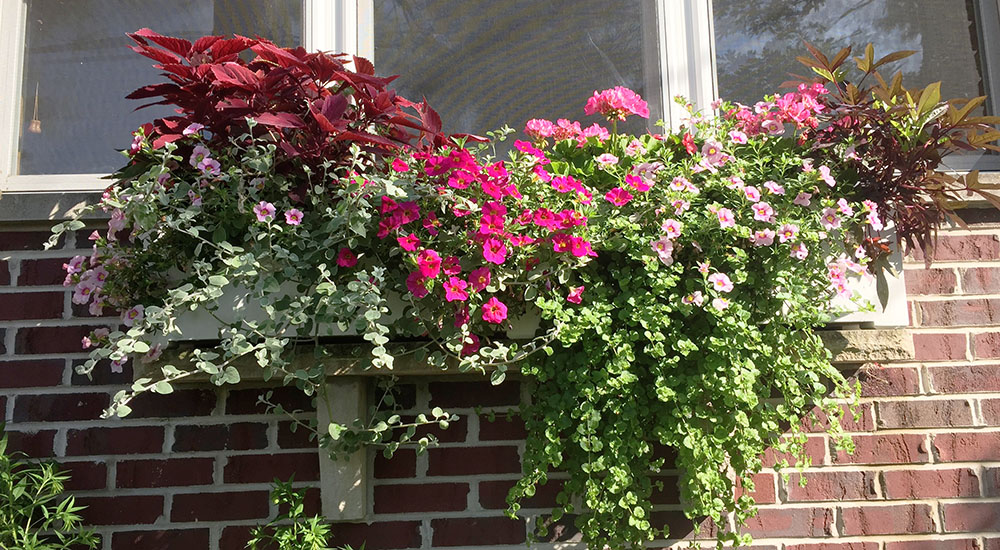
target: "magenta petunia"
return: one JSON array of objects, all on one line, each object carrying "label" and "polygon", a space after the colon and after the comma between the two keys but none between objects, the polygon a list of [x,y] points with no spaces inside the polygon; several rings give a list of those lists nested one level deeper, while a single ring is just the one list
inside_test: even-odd
[{"label": "magenta petunia", "polygon": [[576,287],[571,287],[566,299],[569,303],[580,304],[582,301],[582,294],[585,289],[584,285]]},{"label": "magenta petunia", "polygon": [[337,256],[337,264],[341,267],[345,267],[349,268],[354,266],[357,264],[358,260],[357,256],[347,247],[341,247]]},{"label": "magenta petunia", "polygon": [[443,287],[445,290],[445,297],[447,302],[456,301],[463,301],[467,300],[469,296],[466,290],[468,283],[460,278],[453,276],[443,283]]},{"label": "magenta petunia", "polygon": [[407,251],[415,251],[421,244],[421,240],[413,233],[409,233],[411,234],[405,236],[397,237],[397,242],[399,243],[400,247]]},{"label": "magenta petunia", "polygon": [[507,253],[507,249],[503,241],[494,237],[489,237],[484,240],[482,247],[482,255],[486,261],[499,265],[503,263],[506,259]]},{"label": "magenta petunia", "polygon": [[620,187],[616,187],[605,194],[605,199],[613,204],[617,206],[622,206],[633,200],[633,195],[626,190]]},{"label": "magenta petunia", "polygon": [[474,291],[480,292],[488,287],[491,281],[491,274],[488,267],[480,267],[469,273],[469,282]]},{"label": "magenta petunia", "polygon": [[435,278],[440,272],[442,260],[440,256],[436,251],[428,249],[423,249],[418,255],[417,261],[419,270],[421,275],[429,279]]},{"label": "magenta petunia", "polygon": [[495,297],[492,297],[482,305],[482,319],[487,322],[497,324],[502,323],[507,317],[507,313],[508,309],[506,305]]}]

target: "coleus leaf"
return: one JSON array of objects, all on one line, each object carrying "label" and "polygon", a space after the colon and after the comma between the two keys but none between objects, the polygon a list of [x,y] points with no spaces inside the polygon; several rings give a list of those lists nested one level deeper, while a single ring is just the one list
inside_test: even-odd
[{"label": "coleus leaf", "polygon": [[298,116],[292,113],[282,112],[277,113],[267,112],[254,117],[259,124],[281,128],[301,128],[305,126],[304,121]]},{"label": "coleus leaf", "polygon": [[183,39],[163,36],[147,28],[142,28],[128,36],[138,41],[137,37],[147,39],[176,54],[186,59],[190,53],[193,45],[188,41]]}]

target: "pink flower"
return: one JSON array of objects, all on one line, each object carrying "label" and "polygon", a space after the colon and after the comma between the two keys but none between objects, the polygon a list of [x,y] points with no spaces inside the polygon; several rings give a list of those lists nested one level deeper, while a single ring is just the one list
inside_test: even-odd
[{"label": "pink flower", "polygon": [[619,161],[618,157],[610,153],[605,153],[596,157],[595,159],[598,164],[602,166],[608,166],[617,164]]},{"label": "pink flower", "polygon": [[464,301],[468,299],[468,293],[466,290],[468,283],[460,278],[452,276],[443,284],[446,293],[445,297],[447,301]]},{"label": "pink flower", "polygon": [[710,262],[705,261],[707,262],[697,262],[697,270],[702,274],[707,274],[709,271],[710,266]]},{"label": "pink flower", "polygon": [[593,250],[590,242],[578,237],[572,236],[570,244],[570,251],[573,256],[578,257],[589,256],[596,257],[597,255]]},{"label": "pink flower", "polygon": [[197,168],[207,175],[218,175],[220,172],[220,166],[219,162],[214,159],[206,158],[197,164]]},{"label": "pink flower", "polygon": [[442,266],[442,271],[447,275],[455,275],[461,272],[461,268],[459,260],[456,256],[449,256],[443,259]]},{"label": "pink flower", "polygon": [[494,237],[489,237],[483,242],[482,251],[483,256],[486,261],[499,265],[505,261],[507,254],[507,249],[503,241]]},{"label": "pink flower", "polygon": [[822,212],[821,223],[823,227],[829,230],[836,229],[841,226],[841,221],[835,209],[831,208],[825,208]]},{"label": "pink flower", "polygon": [[754,213],[754,219],[760,221],[771,222],[774,214],[773,208],[767,202],[760,202],[753,205],[752,209]]},{"label": "pink flower", "polygon": [[728,133],[731,141],[736,144],[746,144],[748,140],[747,135],[743,132],[738,130],[734,130]]},{"label": "pink flower", "polygon": [[391,166],[392,170],[396,172],[402,173],[403,172],[407,172],[410,168],[409,164],[402,160],[397,158],[392,161]]},{"label": "pink flower", "polygon": [[108,222],[108,233],[109,239],[114,240],[114,234],[119,231],[125,228],[126,224],[124,212],[118,208],[112,211],[110,220]]},{"label": "pink flower", "polygon": [[193,150],[192,155],[189,160],[190,165],[194,167],[198,167],[206,158],[210,158],[210,152],[207,148],[202,145],[197,145]]},{"label": "pink flower", "polygon": [[93,344],[89,336],[84,336],[81,341],[82,347],[83,349],[87,349],[91,347]]},{"label": "pink flower", "polygon": [[713,167],[724,163],[726,156],[720,143],[714,140],[707,140],[702,148],[702,154],[707,165]]},{"label": "pink flower", "polygon": [[876,210],[872,209],[867,215],[867,221],[871,226],[873,230],[878,231],[883,230],[884,226]]},{"label": "pink flower", "polygon": [[764,188],[771,193],[777,195],[785,195],[785,189],[780,185],[773,181],[769,180],[763,184]]},{"label": "pink flower", "polygon": [[482,319],[487,322],[497,324],[502,323],[507,317],[507,306],[495,297],[491,297],[482,307]]},{"label": "pink flower", "polygon": [[86,258],[81,255],[77,255],[72,258],[69,263],[63,264],[64,270],[69,274],[73,274],[78,273],[82,271],[82,266]]},{"label": "pink flower", "polygon": [[625,153],[629,156],[635,156],[638,154],[645,153],[646,151],[641,142],[637,139],[633,139],[625,148]]},{"label": "pink flower", "polygon": [[297,225],[301,224],[304,215],[301,211],[293,207],[284,213],[286,224],[291,225]]},{"label": "pink flower", "polygon": [[582,301],[582,293],[586,287],[583,285],[576,287],[571,287],[566,299],[569,303],[580,304]]},{"label": "pink flower", "polygon": [[144,317],[144,306],[140,304],[134,306],[122,314],[122,323],[127,327],[132,327],[133,325],[142,321]]},{"label": "pink flower", "polygon": [[685,296],[681,300],[683,304],[701,306],[704,301],[704,297],[701,291],[696,291],[692,293]]},{"label": "pink flower", "polygon": [[821,165],[818,170],[819,174],[819,178],[826,183],[829,187],[833,187],[836,185],[836,181],[832,176],[829,167],[825,165]]},{"label": "pink flower", "polygon": [[804,243],[800,242],[792,246],[791,252],[791,256],[801,260],[805,259],[808,255],[808,251]]},{"label": "pink flower", "polygon": [[418,268],[422,276],[430,279],[434,278],[440,273],[441,263],[441,257],[435,250],[425,249],[418,254]]},{"label": "pink flower", "polygon": [[667,265],[671,265],[673,262],[672,253],[674,248],[674,244],[671,240],[664,236],[657,240],[653,241],[650,243],[653,249],[657,254],[661,262]]},{"label": "pink flower", "polygon": [[644,118],[649,118],[648,104],[634,91],[617,85],[617,87],[597,92],[587,101],[584,111],[588,116],[599,112],[609,120],[614,119],[625,120],[631,113]]},{"label": "pink flower", "polygon": [[669,185],[670,190],[679,192],[686,190],[691,183],[683,176],[675,176]]},{"label": "pink flower", "polygon": [[670,203],[675,209],[675,215],[681,215],[682,213],[690,208],[690,202],[682,199],[676,199]]},{"label": "pink flower", "polygon": [[768,118],[761,123],[761,128],[766,131],[771,135],[781,135],[784,131],[784,125],[777,120]]},{"label": "pink flower", "polygon": [[632,200],[633,196],[626,190],[620,187],[616,187],[609,191],[605,195],[605,199],[613,204],[617,206],[623,206]]},{"label": "pink flower", "polygon": [[596,123],[582,130],[577,137],[578,143],[578,147],[582,147],[585,143],[587,138],[594,137],[601,143],[609,138],[610,134],[607,129]]},{"label": "pink flower", "polygon": [[751,201],[755,202],[760,201],[761,195],[760,191],[756,187],[752,186],[746,186],[743,190],[746,198]]},{"label": "pink flower", "polygon": [[794,204],[802,206],[807,207],[811,204],[811,200],[812,194],[804,192],[799,192],[796,197],[793,201]]},{"label": "pink flower", "polygon": [[554,125],[551,121],[543,119],[531,119],[526,122],[524,133],[536,140],[540,140],[552,136],[555,129]]},{"label": "pink flower", "polygon": [[680,221],[673,219],[667,219],[662,223],[661,227],[668,239],[674,239],[680,236],[683,225]]},{"label": "pink flower", "polygon": [[503,231],[505,223],[505,218],[500,215],[483,215],[480,221],[480,234],[487,234],[500,233]]},{"label": "pink flower", "polygon": [[182,135],[187,136],[195,134],[201,131],[205,127],[201,124],[197,123],[192,123],[185,128],[182,132]]},{"label": "pink flower", "polygon": [[772,244],[776,233],[770,229],[762,229],[754,232],[750,238],[755,246],[767,246]]},{"label": "pink flower", "polygon": [[854,212],[853,208],[849,204],[846,199],[842,198],[837,201],[838,211],[842,214],[846,216],[852,216]]},{"label": "pink flower", "polygon": [[414,233],[410,233],[409,235],[401,237],[397,237],[397,242],[399,243],[400,247],[407,251],[415,251],[421,245],[421,241]]},{"label": "pink flower", "polygon": [[428,291],[426,287],[427,279],[422,275],[420,271],[414,271],[409,274],[405,282],[407,289],[418,299],[422,298],[428,295]]},{"label": "pink flower", "polygon": [[274,205],[265,201],[261,201],[253,207],[253,211],[256,217],[259,222],[266,222],[273,219],[276,211]]},{"label": "pink flower", "polygon": [[732,211],[727,208],[720,208],[716,213],[721,228],[727,228],[735,226],[735,219]]},{"label": "pink flower", "polygon": [[337,264],[342,267],[350,268],[356,265],[358,261],[357,257],[348,247],[341,247],[337,256]]},{"label": "pink flower", "polygon": [[719,297],[712,300],[712,307],[720,311],[722,311],[728,308],[730,304],[728,300],[724,298]]},{"label": "pink flower", "polygon": [[802,168],[803,172],[809,173],[813,171],[814,171],[813,162],[811,159],[803,159],[802,164]]},{"label": "pink flower", "polygon": [[733,283],[727,275],[723,273],[714,273],[708,277],[708,281],[716,291],[727,292],[727,293],[732,291],[734,287]]},{"label": "pink flower", "polygon": [[469,282],[471,286],[476,292],[480,292],[487,288],[491,281],[491,274],[488,268],[484,266],[473,270],[469,275]]},{"label": "pink flower", "polygon": [[785,224],[780,227],[778,234],[780,242],[784,243],[795,238],[798,234],[799,230],[798,226],[791,224]]},{"label": "pink flower", "polygon": [[466,356],[471,355],[477,352],[480,346],[480,340],[478,336],[474,334],[471,334],[467,337],[459,356]]},{"label": "pink flower", "polygon": [[625,176],[625,183],[633,188],[637,191],[642,192],[648,191],[650,188],[650,184],[645,180],[639,176],[633,174],[629,174]]}]

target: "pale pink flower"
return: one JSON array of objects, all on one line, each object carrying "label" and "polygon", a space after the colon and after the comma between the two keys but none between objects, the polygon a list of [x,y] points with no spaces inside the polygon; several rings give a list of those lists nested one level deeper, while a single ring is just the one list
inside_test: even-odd
[{"label": "pale pink flower", "polygon": [[729,307],[730,303],[727,299],[719,297],[712,300],[712,307],[719,311],[723,311]]},{"label": "pale pink flower", "polygon": [[140,304],[134,306],[122,314],[122,323],[127,327],[132,327],[133,325],[142,321],[144,317],[144,306]]},{"label": "pale pink flower", "polygon": [[808,255],[808,251],[804,243],[800,242],[792,246],[791,251],[791,256],[801,260],[805,259]]},{"label": "pale pink flower", "polygon": [[687,188],[690,183],[684,176],[675,176],[669,185],[669,189],[678,192],[683,191]]},{"label": "pale pink flower", "polygon": [[793,201],[794,204],[807,207],[811,204],[810,198],[811,200],[812,195],[811,193],[799,192],[796,197]]},{"label": "pale pink flower", "polygon": [[72,258],[69,263],[63,264],[64,270],[69,274],[81,273],[83,264],[86,259],[83,255],[77,255]]},{"label": "pale pink flower", "polygon": [[284,214],[287,225],[300,225],[302,221],[304,216],[303,212],[295,208],[287,210]]},{"label": "pale pink flower", "polygon": [[673,261],[672,254],[674,247],[673,242],[665,236],[657,240],[653,241],[650,243],[653,249],[657,254],[661,262],[667,265],[671,265]]},{"label": "pale pink flower", "polygon": [[754,219],[759,221],[772,222],[773,220],[774,210],[767,202],[758,202],[751,207],[754,213]]},{"label": "pale pink flower", "polygon": [[702,274],[707,274],[709,271],[710,266],[710,262],[706,261],[707,262],[697,262],[697,270]]},{"label": "pale pink flower", "polygon": [[878,215],[877,211],[873,210],[867,213],[867,221],[871,226],[873,230],[878,231],[882,230],[884,227],[883,223]]},{"label": "pale pink flower", "polygon": [[734,130],[729,132],[729,137],[731,141],[736,144],[746,144],[748,140],[747,135],[743,132],[738,130]]},{"label": "pale pink flower", "polygon": [[762,195],[760,191],[756,187],[752,186],[747,186],[743,188],[743,190],[745,196],[749,201],[756,202],[760,201]]},{"label": "pale pink flower", "polygon": [[197,123],[192,123],[185,128],[182,132],[182,135],[189,136],[197,133],[201,131],[204,127],[204,125]]},{"label": "pale pink flower", "polygon": [[745,187],[745,183],[743,179],[739,176],[734,175],[727,179],[727,188],[734,189],[743,190]]},{"label": "pale pink flower", "polygon": [[770,229],[762,229],[754,232],[750,238],[755,246],[767,246],[772,244],[776,233]]},{"label": "pale pink flower", "polygon": [[725,292],[732,292],[734,285],[728,276],[723,273],[714,273],[708,277],[708,281],[716,291]]},{"label": "pale pink flower", "polygon": [[842,198],[837,201],[838,211],[842,214],[846,216],[851,216],[855,213],[853,209],[847,201],[846,199]]},{"label": "pale pink flower", "polygon": [[761,124],[761,128],[766,131],[771,135],[779,135],[783,134],[785,129],[783,124],[777,120],[773,119],[765,119]]},{"label": "pale pink flower", "polygon": [[696,291],[689,294],[682,298],[682,303],[689,305],[694,305],[701,306],[704,301],[704,294],[700,291]]},{"label": "pale pink flower", "polygon": [[823,227],[829,230],[836,229],[841,227],[841,221],[835,209],[831,208],[825,208],[822,212],[821,223]]},{"label": "pale pink flower", "polygon": [[259,222],[267,222],[273,219],[276,211],[274,205],[265,201],[261,201],[253,207],[253,211],[256,217]]},{"label": "pale pink flower", "polygon": [[189,160],[190,165],[194,167],[198,167],[205,159],[210,158],[210,151],[205,146],[201,145],[197,145],[193,150],[192,154]]},{"label": "pale pink flower", "polygon": [[702,154],[707,165],[713,167],[724,163],[726,156],[720,143],[714,140],[707,140],[702,148]]},{"label": "pale pink flower", "polygon": [[84,336],[81,341],[82,347],[83,349],[87,349],[91,347],[93,343],[89,337],[90,336]]},{"label": "pale pink flower", "polygon": [[829,167],[825,165],[821,165],[818,170],[819,174],[819,178],[823,181],[830,187],[835,187],[836,183],[835,179],[832,177],[831,172]]},{"label": "pale pink flower", "polygon": [[690,208],[690,202],[682,199],[676,199],[670,203],[675,209],[675,214],[679,215]]},{"label": "pale pink flower", "polygon": [[596,162],[602,167],[606,167],[608,166],[617,164],[619,161],[618,157],[610,153],[605,153],[600,155],[595,158]]},{"label": "pale pink flower", "polygon": [[661,227],[668,239],[674,239],[680,236],[683,225],[680,221],[673,219],[667,219],[662,223]]},{"label": "pale pink flower", "polygon": [[783,224],[779,230],[778,234],[780,242],[784,243],[795,238],[798,234],[799,230],[798,226],[791,224]]},{"label": "pale pink flower", "polygon": [[771,193],[777,195],[785,195],[785,188],[773,181],[769,180],[763,184],[764,188]]},{"label": "pale pink flower", "polygon": [[720,228],[727,228],[735,226],[735,219],[732,211],[727,208],[720,208],[716,214],[720,224]]},{"label": "pale pink flower", "polygon": [[802,164],[802,168],[803,172],[809,173],[813,171],[814,171],[813,162],[811,159],[803,159]]},{"label": "pale pink flower", "polygon": [[639,154],[642,154],[646,152],[646,150],[638,139],[633,139],[625,148],[625,153],[629,156],[633,157]]}]

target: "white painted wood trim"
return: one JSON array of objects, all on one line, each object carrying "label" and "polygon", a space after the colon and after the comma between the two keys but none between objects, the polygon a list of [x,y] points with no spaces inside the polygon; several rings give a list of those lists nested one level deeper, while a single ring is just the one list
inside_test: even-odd
[{"label": "white painted wood trim", "polygon": [[[367,449],[363,448],[345,459],[332,460],[325,450],[320,449],[320,481],[322,513],[328,520],[339,521],[364,520],[368,507]],[[365,378],[356,375],[330,378],[326,385],[326,392],[317,401],[317,429],[325,434],[329,423],[334,422],[350,426],[357,418],[365,418],[367,414],[367,383]]]},{"label": "white painted wood trim", "polygon": [[661,71],[664,76],[663,96],[665,119],[675,130],[688,115],[684,107],[673,102],[673,97],[680,95],[693,102],[697,109],[706,109],[717,96],[714,55],[714,45],[711,0],[662,0],[658,5],[660,38]]},{"label": "white painted wood trim", "polygon": [[0,3],[0,191],[10,189],[10,176],[16,172],[17,147],[20,130],[20,92],[23,61],[25,22],[27,9],[25,0],[6,0]]}]

